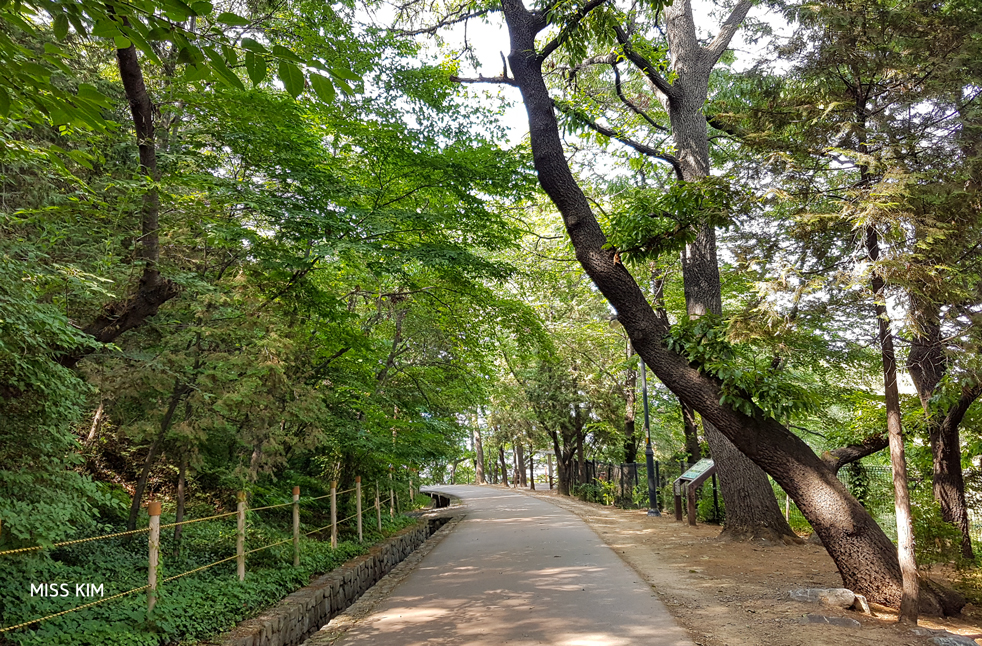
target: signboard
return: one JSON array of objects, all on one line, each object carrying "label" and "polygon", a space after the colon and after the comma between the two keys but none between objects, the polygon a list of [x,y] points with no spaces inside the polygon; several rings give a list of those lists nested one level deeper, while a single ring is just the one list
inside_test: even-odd
[{"label": "signboard", "polygon": [[683,480],[692,481],[697,479],[714,466],[714,460],[706,458],[700,460],[694,464],[680,476],[679,480]]},{"label": "signboard", "polygon": [[676,521],[682,521],[682,495],[684,486],[688,505],[688,521],[690,525],[696,525],[695,509],[696,505],[695,494],[695,489],[715,473],[715,465],[713,459],[700,459],[674,481],[673,487]]}]

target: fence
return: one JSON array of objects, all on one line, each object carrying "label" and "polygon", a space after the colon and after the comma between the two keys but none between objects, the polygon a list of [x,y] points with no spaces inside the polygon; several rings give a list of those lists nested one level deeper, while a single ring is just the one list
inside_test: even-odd
[{"label": "fence", "polygon": [[[148,534],[147,584],[60,612],[54,613],[14,625],[0,628],[0,635],[58,617],[131,595],[146,592],[148,612],[153,610],[161,585],[234,560],[238,581],[245,581],[246,557],[280,545],[293,542],[293,567],[300,566],[300,537],[318,534],[330,529],[331,548],[338,549],[338,526],[354,520],[359,542],[363,542],[363,495],[361,477],[355,477],[355,486],[338,492],[336,482],[332,482],[330,493],[316,497],[301,499],[299,486],[292,489],[292,501],[249,509],[245,492],[238,493],[236,511],[161,525],[161,502],[148,502],[149,525],[145,528],[43,545],[0,551],[0,557],[14,557],[75,544]],[[160,564],[160,530],[232,517],[236,517],[235,555],[159,580],[157,575]],[[292,536],[287,539],[246,550],[246,513],[292,507]],[[304,533],[300,531],[300,507],[330,497],[330,523]],[[339,520],[337,516],[338,496],[353,494],[355,513]],[[377,529],[382,532],[381,486],[376,482],[374,507]],[[390,482],[390,517],[396,513],[397,500],[394,485]],[[408,488],[410,499],[414,498],[411,480]]]}]

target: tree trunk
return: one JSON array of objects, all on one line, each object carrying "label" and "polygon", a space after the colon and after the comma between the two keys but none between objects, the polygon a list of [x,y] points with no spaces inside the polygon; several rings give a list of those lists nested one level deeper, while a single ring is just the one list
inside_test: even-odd
[{"label": "tree trunk", "polygon": [[186,476],[189,458],[189,452],[186,448],[181,453],[176,495],[177,508],[175,522],[177,523],[174,529],[175,555],[178,555],[180,550],[180,541],[183,530],[183,525],[179,524],[184,520],[186,501],[186,495],[185,491],[186,483]]},{"label": "tree trunk", "polygon": [[534,461],[534,449],[530,444],[529,449],[528,465],[529,471],[529,484],[530,490],[535,490]]},{"label": "tree trunk", "polygon": [[482,437],[477,414],[475,414],[474,437],[475,465],[475,482],[479,485],[486,484],[485,473],[485,465],[484,458]]},{"label": "tree trunk", "polygon": [[[625,396],[624,447],[624,461],[628,463],[636,463],[639,444],[639,440],[636,436],[636,410],[637,371],[632,367],[628,367],[625,372],[624,392]],[[626,346],[627,359],[629,360],[635,355],[634,350],[628,340]]]},{"label": "tree trunk", "polygon": [[127,530],[131,531],[136,529],[136,525],[144,494],[151,470],[155,463],[164,438],[171,425],[176,409],[187,390],[178,380],[175,385],[169,405],[161,422],[160,429],[152,442],[145,460],[144,465],[135,487],[133,499],[127,523]]},{"label": "tree trunk", "polygon": [[685,442],[685,450],[689,457],[689,462],[692,463],[701,459],[701,449],[698,437],[698,427],[696,421],[694,410],[684,402],[679,399],[683,421],[683,427]]},{"label": "tree trunk", "polygon": [[[889,444],[895,496],[895,504],[898,539],[898,555],[902,578],[902,595],[898,618],[900,622],[916,625],[918,613],[919,583],[914,548],[914,540],[909,497],[899,395],[896,377],[896,363],[889,317],[886,306],[883,277],[874,269],[870,279],[875,300],[875,310],[878,322],[878,336],[881,347]],[[868,256],[874,263],[879,257],[878,237],[874,227],[868,226],[866,230],[866,241]]]},{"label": "tree trunk", "polygon": [[[772,477],[789,493],[815,529],[837,566],[845,586],[875,602],[887,605],[899,605],[902,587],[896,548],[871,517],[808,445],[782,425],[759,410],[750,416],[720,404],[720,382],[700,372],[683,357],[669,350],[661,341],[669,331],[668,321],[657,315],[628,271],[606,244],[606,239],[566,160],[551,99],[541,71],[545,57],[537,52],[535,37],[549,24],[544,14],[527,10],[521,0],[501,0],[511,42],[508,63],[514,77],[508,80],[519,87],[528,116],[533,160],[539,182],[560,213],[580,264],[617,313],[637,352],[658,378]],[[931,611],[953,613],[962,608],[957,599],[932,592],[921,596]]]},{"label": "tree trunk", "polygon": [[98,406],[93,418],[93,421],[86,439],[86,444],[91,444],[96,438],[101,427],[104,415],[104,400],[100,400],[99,406]]},{"label": "tree trunk", "polygon": [[526,464],[524,456],[523,444],[516,438],[514,445],[514,454],[517,473],[517,485],[523,487],[527,487],[527,481]]},{"label": "tree trunk", "polygon": [[505,487],[509,486],[507,475],[507,465],[503,445],[499,445],[498,450],[500,460],[501,468],[501,473],[502,481]]}]

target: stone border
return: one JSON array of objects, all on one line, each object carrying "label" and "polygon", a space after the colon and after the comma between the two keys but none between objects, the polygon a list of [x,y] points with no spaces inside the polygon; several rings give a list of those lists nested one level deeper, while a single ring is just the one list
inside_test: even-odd
[{"label": "stone border", "polygon": [[396,587],[410,575],[421,561],[448,535],[453,532],[456,526],[465,516],[458,515],[453,517],[437,531],[418,549],[411,554],[346,610],[332,620],[301,645],[304,646],[332,646],[340,640],[344,634],[362,620],[373,613],[380,603],[386,599]]},{"label": "stone border", "polygon": [[[424,513],[415,525],[405,528],[369,549],[368,553],[354,558],[335,569],[314,579],[310,585],[287,596],[279,603],[257,617],[242,622],[232,631],[216,640],[220,646],[297,646],[313,633],[352,606],[364,593],[389,574],[408,557],[428,542],[432,527],[451,524],[450,512],[459,511],[457,507],[441,509],[439,513]],[[450,532],[441,527],[431,533],[442,536]]]}]

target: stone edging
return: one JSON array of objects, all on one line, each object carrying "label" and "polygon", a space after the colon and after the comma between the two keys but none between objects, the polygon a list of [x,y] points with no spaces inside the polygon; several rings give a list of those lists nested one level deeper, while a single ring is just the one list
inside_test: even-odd
[{"label": "stone edging", "polygon": [[314,579],[310,585],[287,596],[282,601],[259,616],[241,623],[231,632],[221,637],[217,643],[223,646],[295,646],[349,607],[367,590],[384,577],[427,541],[430,535],[430,518],[422,517],[419,522],[396,533],[364,554],[350,560],[333,570]]},{"label": "stone edging", "polygon": [[431,551],[449,534],[464,517],[462,514],[453,517],[437,531],[419,548],[414,551],[353,604],[304,642],[301,646],[332,646],[340,640],[345,633],[366,617],[372,614],[378,605],[389,596],[393,589],[412,573],[421,560]]}]

